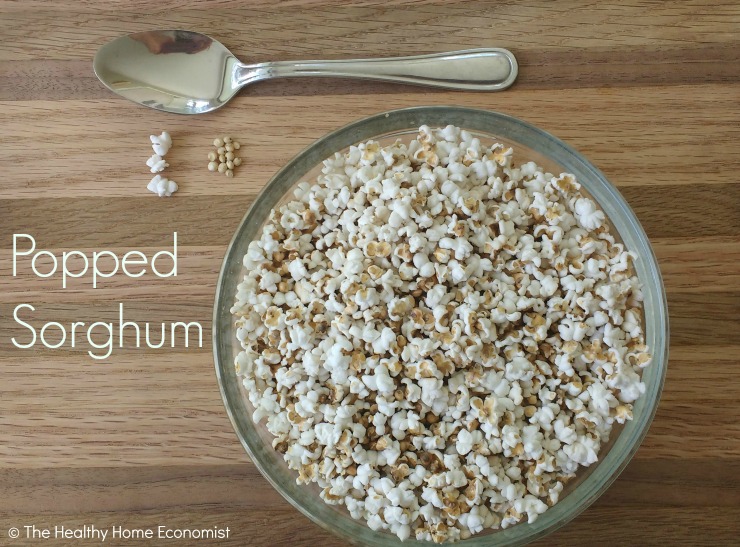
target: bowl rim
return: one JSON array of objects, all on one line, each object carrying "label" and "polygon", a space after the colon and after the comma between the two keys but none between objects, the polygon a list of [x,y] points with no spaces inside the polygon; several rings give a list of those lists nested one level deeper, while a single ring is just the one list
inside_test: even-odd
[{"label": "bowl rim", "polygon": [[[454,116],[471,120],[481,119],[501,124],[514,134],[501,135],[493,128],[477,128],[454,123],[464,129],[478,131],[507,140],[520,141],[519,134],[532,136],[563,155],[556,159],[550,154],[522,143],[526,147],[541,153],[569,172],[573,172],[590,193],[595,194],[591,184],[600,185],[598,204],[613,223],[613,216],[619,216],[630,236],[630,246],[619,231],[627,248],[638,253],[640,264],[636,265],[641,284],[651,280],[643,307],[647,312],[649,297],[656,327],[650,338],[647,332],[649,320],[646,313],[645,328],[647,338],[652,339],[653,363],[643,371],[643,381],[647,373],[653,380],[634,406],[641,411],[642,420],[629,422],[614,441],[628,447],[622,455],[614,454],[614,446],[591,468],[593,472],[568,495],[551,507],[532,524],[524,522],[487,536],[475,536],[457,543],[468,546],[501,545],[522,545],[551,533],[572,520],[592,504],[618,477],[630,461],[646,436],[657,410],[667,371],[670,332],[665,288],[656,257],[642,226],[623,196],[594,165],[572,147],[548,132],[513,116],[489,110],[455,106],[416,106],[382,112],[354,121],[326,134],[303,149],[272,176],[255,198],[237,227],[227,247],[218,276],[212,319],[212,339],[215,370],[224,406],[235,433],[254,465],[284,499],[319,526],[351,542],[359,541],[345,530],[334,527],[317,516],[303,503],[284,490],[266,468],[259,455],[260,446],[252,446],[242,430],[244,424],[234,412],[232,399],[239,386],[227,386],[226,375],[229,368],[234,372],[234,363],[225,363],[226,341],[222,323],[224,316],[231,318],[230,311],[236,292],[223,291],[230,264],[238,263],[241,272],[242,256],[235,256],[237,244],[241,239],[255,210],[265,206],[264,201],[272,199],[277,183],[288,177],[294,177],[293,185],[307,172],[302,166],[307,158],[318,154],[321,158],[317,163],[349,145],[395,132],[412,129],[424,123],[435,126],[443,125],[429,120],[447,116]],[[384,122],[396,122],[399,126],[371,136],[362,135],[362,128]],[[385,533],[374,545],[395,544],[396,537]],[[580,491],[578,503],[563,513],[565,501]],[[435,545],[410,538],[405,544]],[[247,423],[252,424],[251,417],[245,416]],[[599,474],[605,467],[610,472]]]}]

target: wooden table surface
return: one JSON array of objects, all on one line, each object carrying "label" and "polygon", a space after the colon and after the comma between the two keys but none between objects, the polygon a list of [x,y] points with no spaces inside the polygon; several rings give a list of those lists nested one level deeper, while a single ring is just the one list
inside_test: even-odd
[{"label": "wooden table surface", "polygon": [[[364,116],[402,106],[451,104],[492,109],[523,118],[559,136],[589,157],[624,194],[650,236],[662,268],[670,307],[671,353],[665,389],[655,421],[632,463],[601,500],[540,545],[737,544],[740,527],[740,106],[740,5],[737,1],[647,2],[362,2],[350,7],[341,2],[131,0],[93,1],[0,1],[0,424],[0,545],[10,544],[9,527],[108,526],[230,527],[230,539],[222,545],[302,546],[343,544],[291,508],[251,466],[225,414],[215,377],[210,346],[210,319],[217,274],[228,241],[261,186],[292,156],[325,133]],[[508,47],[520,59],[520,76],[514,87],[502,94],[444,92],[394,85],[333,80],[276,81],[259,84],[240,94],[230,106],[208,116],[180,117],[144,109],[111,94],[95,79],[90,62],[97,48],[119,34],[157,28],[187,28],[211,34],[247,61],[419,54],[484,46]],[[123,301],[127,318],[138,322],[199,321],[205,328],[203,348],[115,349],[110,360],[92,361],[85,346],[20,350],[10,343],[12,336],[27,341],[29,332],[12,319],[19,303],[34,304],[33,323],[114,320]],[[32,234],[40,249],[153,253],[171,245],[173,230],[179,233],[179,275],[170,279],[113,277],[92,290],[89,275],[61,289],[59,276],[40,280],[23,262],[16,277],[11,276],[12,233]],[[148,134],[165,129],[174,137],[168,173],[181,187],[173,199],[159,199],[147,191]],[[233,180],[206,172],[205,158],[211,139],[225,133],[240,139],[245,163]]]}]

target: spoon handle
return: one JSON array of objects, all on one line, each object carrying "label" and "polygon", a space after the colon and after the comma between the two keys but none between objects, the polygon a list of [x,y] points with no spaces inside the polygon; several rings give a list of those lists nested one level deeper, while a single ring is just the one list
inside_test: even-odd
[{"label": "spoon handle", "polygon": [[336,77],[369,79],[450,89],[480,91],[497,91],[509,87],[516,79],[518,67],[515,57],[506,49],[486,48],[406,57],[323,61],[283,61],[250,65],[237,64],[234,76],[239,86],[270,78],[301,77]]}]

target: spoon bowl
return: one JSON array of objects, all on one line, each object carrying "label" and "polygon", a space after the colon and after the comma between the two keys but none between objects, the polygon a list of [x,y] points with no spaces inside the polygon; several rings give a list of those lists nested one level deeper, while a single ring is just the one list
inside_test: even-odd
[{"label": "spoon bowl", "polygon": [[205,113],[221,107],[244,86],[264,79],[290,77],[351,77],[461,90],[496,91],[508,88],[516,78],[518,69],[516,59],[508,50],[496,48],[478,49],[408,57],[319,61],[286,61],[246,65],[241,62],[220,42],[204,34],[182,30],[157,30],[126,35],[113,40],[97,50],[93,63],[95,73],[102,83],[112,91],[139,104],[162,111],[183,114]]},{"label": "spoon bowl", "polygon": [[104,45],[96,53],[93,64],[95,73],[102,83],[112,91],[128,99],[148,107],[169,112],[191,114],[204,113],[221,107],[238,92],[239,88],[232,81],[233,68],[238,62],[232,53],[219,42],[197,32],[173,30],[143,32],[120,37]]}]

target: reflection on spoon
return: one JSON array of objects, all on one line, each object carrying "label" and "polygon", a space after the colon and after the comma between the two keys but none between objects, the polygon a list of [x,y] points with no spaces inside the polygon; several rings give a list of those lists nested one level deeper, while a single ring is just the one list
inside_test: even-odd
[{"label": "reflection on spoon", "polygon": [[171,31],[155,31],[139,33],[128,35],[132,39],[144,43],[151,54],[186,53],[193,54],[207,49],[213,41],[210,37],[202,34],[176,30]]}]

